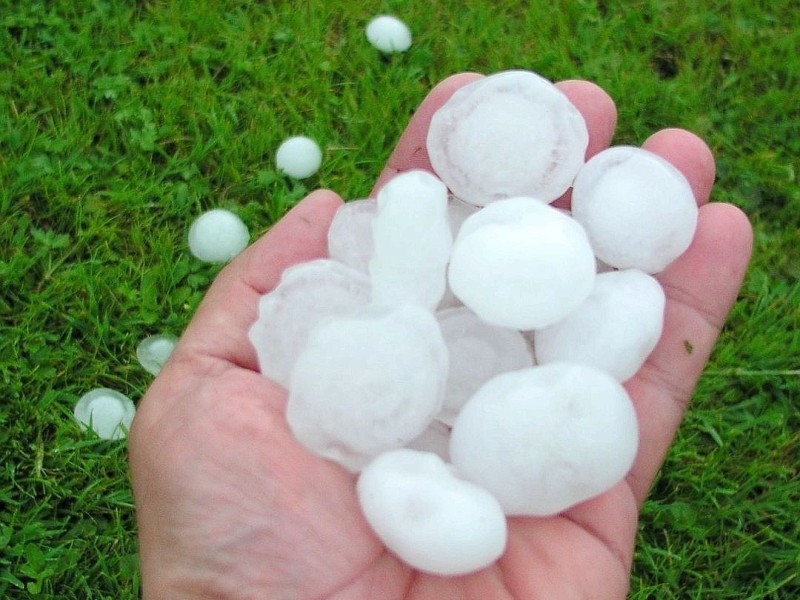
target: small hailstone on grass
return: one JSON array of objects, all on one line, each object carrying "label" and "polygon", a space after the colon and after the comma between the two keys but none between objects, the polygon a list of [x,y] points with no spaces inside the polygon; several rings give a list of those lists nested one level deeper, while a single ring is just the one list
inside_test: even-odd
[{"label": "small hailstone on grass", "polygon": [[595,260],[585,232],[577,222],[557,209],[533,199],[521,197],[494,202],[465,220],[454,245],[450,261],[448,279],[453,293],[487,323],[512,329],[527,330],[545,327],[562,318],[581,303],[590,294],[595,276]]},{"label": "small hailstone on grass", "polygon": [[366,306],[370,298],[370,285],[366,274],[338,262],[327,259],[319,259],[295,265],[284,270],[278,285],[259,299],[258,318],[248,332],[249,340],[255,349],[262,374],[288,388],[292,370],[307,341],[311,331],[318,325],[327,320],[349,315]]},{"label": "small hailstone on grass", "polygon": [[136,354],[137,358],[144,369],[153,375],[158,375],[164,365],[171,354],[177,342],[177,338],[171,335],[161,334],[145,337],[138,345],[136,349]]},{"label": "small hailstone on grass", "polygon": [[365,33],[368,40],[374,47],[384,53],[404,52],[411,46],[412,40],[411,32],[405,23],[395,16],[387,15],[383,15],[373,18],[366,27]]},{"label": "small hailstone on grass", "polygon": [[462,87],[433,115],[427,138],[427,147],[433,169],[455,195],[469,203],[482,206],[499,199],[517,196],[533,196],[545,202],[552,202],[567,190],[583,163],[588,143],[588,131],[582,115],[560,90],[549,81],[534,73],[526,71],[506,71],[491,75]]},{"label": "small hailstone on grass", "polygon": [[74,408],[74,416],[83,430],[91,428],[97,436],[103,439],[124,439],[135,415],[135,405],[129,398],[117,391],[107,388],[97,388],[87,393],[79,399]]},{"label": "small hailstone on grass", "polygon": [[586,228],[597,258],[617,268],[637,268],[649,273],[658,273],[686,250],[692,241],[697,223],[698,209],[691,187],[681,172],[662,157],[641,148],[628,146],[618,146],[604,150],[589,160],[576,177],[572,195],[572,215]]},{"label": "small hailstone on grass", "polygon": [[333,460],[352,471],[358,471],[370,460],[384,451],[403,446],[421,435],[441,408],[448,362],[447,351],[436,320],[429,311],[411,303],[392,308],[370,307],[355,315],[329,321],[314,329],[292,372],[286,414],[289,426],[297,440],[320,456]]},{"label": "small hailstone on grass", "polygon": [[343,263],[367,274],[369,262],[374,252],[374,244],[372,230],[372,224],[377,212],[377,203],[371,199],[362,199],[345,202],[337,211],[333,219],[328,232],[328,253],[330,258]]},{"label": "small hailstone on grass", "polygon": [[620,270],[597,274],[594,287],[588,298],[565,318],[550,326],[533,332],[537,359],[540,364],[557,361],[569,361],[592,365],[609,373],[620,381],[625,381],[635,374],[655,347],[661,334],[664,316],[665,296],[663,289],[655,278],[637,269]]},{"label": "small hailstone on grass", "polygon": [[507,523],[501,507],[489,492],[474,484],[457,478],[442,460],[434,454],[406,449],[399,449],[380,455],[363,470],[357,482],[358,498],[366,519],[386,547],[411,566],[425,572],[445,576],[463,575],[487,567],[503,554],[507,538]]},{"label": "small hailstone on grass", "polygon": [[318,144],[311,138],[304,136],[296,136],[287,139],[279,145],[276,155],[276,164],[279,170],[296,179],[304,179],[316,173],[322,164],[322,152]]},{"label": "small hailstone on grass", "polygon": [[489,490],[498,500],[507,515],[549,516],[607,491],[624,477],[632,465],[638,445],[638,426],[632,402],[622,385],[607,373],[596,368],[576,363],[557,362],[499,375],[480,388],[458,415],[452,430],[450,445],[451,459],[459,475]]},{"label": "small hailstone on grass", "polygon": [[191,225],[188,235],[188,243],[191,253],[198,259],[206,262],[219,263],[227,262],[244,250],[249,242],[249,232],[246,226],[238,216],[232,212],[224,209],[212,209],[199,216]]}]

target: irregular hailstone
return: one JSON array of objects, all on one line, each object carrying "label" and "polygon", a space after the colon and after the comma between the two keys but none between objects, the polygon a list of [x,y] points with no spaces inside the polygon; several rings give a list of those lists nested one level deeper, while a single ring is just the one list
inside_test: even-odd
[{"label": "irregular hailstone", "polygon": [[421,435],[441,408],[448,364],[447,350],[435,319],[427,310],[415,305],[407,304],[392,308],[371,307],[355,315],[330,321],[317,327],[312,333],[292,372],[286,418],[294,435],[301,443],[318,455],[335,461],[352,471],[357,471],[381,452],[403,446]]},{"label": "irregular hailstone", "polygon": [[97,388],[87,393],[79,399],[74,408],[74,415],[82,430],[91,428],[99,438],[116,440],[125,438],[135,415],[135,407],[133,402],[123,394],[114,390],[106,388]]},{"label": "irregular hailstone", "polygon": [[591,292],[595,275],[595,260],[586,234],[578,223],[559,210],[531,198],[519,197],[495,202],[469,217],[462,225],[452,251],[449,269],[449,283],[453,293],[487,323],[512,329],[527,330],[541,328],[556,322],[578,306]]},{"label": "irregular hailstone", "polygon": [[328,232],[328,253],[330,258],[343,263],[367,274],[369,262],[374,252],[374,245],[372,229],[372,224],[377,212],[377,203],[372,199],[361,199],[347,202],[340,206],[333,219]]},{"label": "irregular hailstone", "polygon": [[411,170],[395,176],[377,194],[377,213],[373,221],[374,254],[369,264],[374,303],[390,305],[406,303],[415,303],[433,310],[442,298],[445,290],[446,271],[452,243],[448,219],[448,199],[446,186],[431,173],[421,170]]},{"label": "irregular hailstone", "polygon": [[635,411],[628,395],[620,383],[600,369],[575,363],[557,362],[500,375],[483,386],[461,411],[453,427],[450,448],[451,459],[459,475],[489,490],[499,501],[507,515],[547,516],[556,514],[608,490],[624,477],[633,463],[638,443],[638,431]]},{"label": "irregular hailstone", "polygon": [[374,18],[369,22],[366,28],[365,33],[368,40],[374,47],[384,53],[404,52],[411,46],[412,40],[411,32],[405,23],[396,17],[389,15],[382,15]]},{"label": "irregular hailstone", "polygon": [[444,576],[452,576],[470,573],[488,566],[501,556],[506,546],[507,524],[502,509],[490,493],[478,486],[455,477],[449,467],[434,454],[406,449],[400,449],[382,454],[365,468],[357,481],[357,493],[365,518],[386,547],[411,566],[422,571]]},{"label": "irregular hailstone", "polygon": [[370,285],[366,275],[343,264],[328,259],[318,259],[287,268],[282,274],[279,284],[270,292],[262,296],[259,302],[259,316],[248,332],[249,339],[255,349],[262,374],[283,386],[288,387],[292,369],[312,330],[322,322],[354,313],[368,304],[370,297]]},{"label": "irregular hailstone", "polygon": [[687,249],[692,240],[697,223],[698,209],[691,187],[681,172],[666,160],[656,154],[640,148],[628,146],[616,146],[601,152],[588,161],[575,179],[572,197],[572,215],[586,228],[597,258],[617,268],[637,268],[649,273],[658,273]]},{"label": "irregular hailstone", "polygon": [[249,232],[246,226],[238,216],[232,212],[224,209],[212,209],[199,216],[190,227],[188,235],[188,243],[190,251],[196,258],[205,262],[220,263],[227,262],[245,249],[249,241]]},{"label": "irregular hailstone", "polygon": [[153,375],[158,375],[171,354],[178,340],[175,336],[164,334],[147,336],[138,345],[136,349],[136,354],[137,358],[144,369]]},{"label": "irregular hailstone", "polygon": [[451,358],[443,407],[437,418],[448,425],[452,425],[458,413],[467,401],[480,386],[493,377],[502,373],[533,366],[533,358],[527,341],[519,331],[490,325],[481,320],[476,314],[466,307],[458,307],[440,311],[436,314]]},{"label": "irregular hailstone", "polygon": [[592,292],[582,304],[563,319],[550,326],[533,332],[537,361],[541,364],[557,361],[570,361],[591,365],[606,371],[620,381],[625,381],[636,373],[657,344],[663,327],[665,296],[663,289],[655,278],[637,269],[607,272],[597,275]]},{"label": "irregular hailstone", "polygon": [[315,140],[305,136],[295,136],[287,139],[280,144],[276,154],[276,164],[279,170],[296,179],[304,179],[316,173],[322,164],[322,152]]},{"label": "irregular hailstone", "polygon": [[562,92],[549,81],[530,71],[506,71],[494,74],[469,84],[455,92],[449,101],[433,115],[427,139],[427,147],[433,169],[456,196],[469,203],[482,206],[499,199],[517,196],[532,196],[549,203],[561,196],[569,187],[583,163],[588,143],[588,132],[583,117]]}]

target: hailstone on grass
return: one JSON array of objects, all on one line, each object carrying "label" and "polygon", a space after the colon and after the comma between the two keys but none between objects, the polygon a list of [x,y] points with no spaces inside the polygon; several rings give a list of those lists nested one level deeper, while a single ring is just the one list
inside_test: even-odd
[{"label": "hailstone on grass", "polygon": [[357,483],[357,494],[364,516],[378,536],[390,550],[412,567],[435,575],[452,576],[469,573],[488,566],[502,554],[506,546],[507,530],[505,516],[496,499],[483,488],[454,476],[450,468],[435,454],[400,448],[383,454],[370,463],[361,473]]},{"label": "hailstone on grass", "polygon": [[389,15],[381,15],[372,19],[366,27],[365,33],[368,40],[374,47],[384,53],[389,53],[404,52],[411,46],[412,40],[412,36],[410,30],[406,24],[395,16]]},{"label": "hailstone on grass", "polygon": [[633,463],[638,443],[638,426],[632,402],[622,385],[607,373],[596,368],[576,363],[556,362],[499,375],[488,382],[473,396],[459,414],[453,426],[450,444],[450,457],[459,475],[489,490],[498,500],[507,515],[547,516],[556,514],[608,490],[625,476]]},{"label": "hailstone on grass", "polygon": [[315,140],[305,136],[295,136],[287,139],[281,143],[276,153],[276,164],[279,170],[296,179],[304,179],[310,177],[318,171],[322,162],[322,152]]},{"label": "hailstone on grass", "polygon": [[506,71],[491,75],[461,87],[432,117],[427,138],[427,148],[434,171],[457,197],[474,205],[482,206],[499,199],[520,196],[531,196],[550,203],[566,192],[582,165],[588,144],[588,131],[582,115],[560,90],[549,81],[534,73],[526,71]]},{"label": "hailstone on grass", "polygon": [[191,253],[201,261],[215,263],[223,263],[229,261],[240,253],[246,248],[249,241],[249,232],[247,227],[235,213],[225,209],[212,209],[199,216],[191,225],[188,235],[188,243]]},{"label": "hailstone on grass", "polygon": [[138,345],[136,349],[136,354],[137,358],[144,369],[153,375],[158,375],[171,354],[178,340],[175,336],[164,334],[147,336]]},{"label": "hailstone on grass", "polygon": [[679,170],[659,155],[637,147],[617,146],[600,152],[587,162],[575,179],[572,197],[572,216],[585,227],[597,258],[617,268],[637,268],[649,273],[658,273],[686,250],[692,241],[699,212],[690,184]]},{"label": "hailstone on grass", "polygon": [[116,440],[125,438],[135,416],[135,407],[133,402],[123,394],[108,388],[97,388],[85,394],[79,399],[74,408],[74,415],[82,430],[92,429],[99,438],[110,440]]}]

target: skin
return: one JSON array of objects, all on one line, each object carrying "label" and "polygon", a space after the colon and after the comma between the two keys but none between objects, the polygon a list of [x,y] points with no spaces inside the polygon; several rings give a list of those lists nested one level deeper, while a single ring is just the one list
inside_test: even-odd
[{"label": "skin", "polygon": [[[294,440],[285,423],[286,390],[259,375],[256,357],[245,335],[257,316],[257,299],[276,285],[282,270],[290,264],[325,256],[326,231],[342,199],[327,189],[313,192],[220,273],[169,360],[141,402],[129,436],[130,461],[139,530],[142,586],[145,600],[164,598],[389,600],[394,599],[623,599],[627,593],[639,510],[666,453],[742,281],[751,254],[752,232],[747,217],[732,205],[708,202],[715,174],[713,156],[704,142],[685,130],[667,129],[654,134],[643,145],[678,166],[690,182],[700,208],[697,235],[687,252],[658,276],[668,296],[663,337],[645,365],[626,385],[636,407],[642,437],[637,458],[628,476],[610,491],[552,518],[510,518],[507,551],[495,565],[470,575],[444,578],[413,571],[386,551],[360,515],[352,476],[336,465],[313,456]],[[463,74],[451,77],[432,90],[409,124],[376,185],[376,190],[395,174],[411,168],[430,168],[424,142],[431,115],[459,87],[481,75]],[[582,80],[557,84],[585,116],[591,137],[587,157],[610,145],[616,121],[615,104],[601,88]],[[568,196],[558,202],[568,207]]]}]

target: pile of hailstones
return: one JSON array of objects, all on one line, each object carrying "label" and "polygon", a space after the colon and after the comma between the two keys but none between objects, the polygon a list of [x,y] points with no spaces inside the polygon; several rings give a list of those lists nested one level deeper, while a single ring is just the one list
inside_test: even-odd
[{"label": "pile of hailstones", "polygon": [[[287,420],[296,439],[313,452],[359,474],[356,489],[365,518],[388,549],[415,568],[440,575],[459,575],[487,567],[505,551],[507,515],[551,516],[607,490],[626,476],[638,448],[636,412],[622,383],[637,371],[660,339],[666,298],[654,275],[686,250],[696,230],[697,207],[689,184],[678,170],[653,153],[635,147],[612,147],[585,161],[588,133],[582,115],[552,83],[529,71],[506,71],[481,79],[457,91],[432,119],[426,144],[435,175],[418,169],[394,177],[373,200],[355,200],[341,206],[329,230],[329,257],[289,267],[276,288],[260,299],[259,318],[249,331],[263,374],[288,388]],[[572,187],[571,213],[549,205]]]}]

